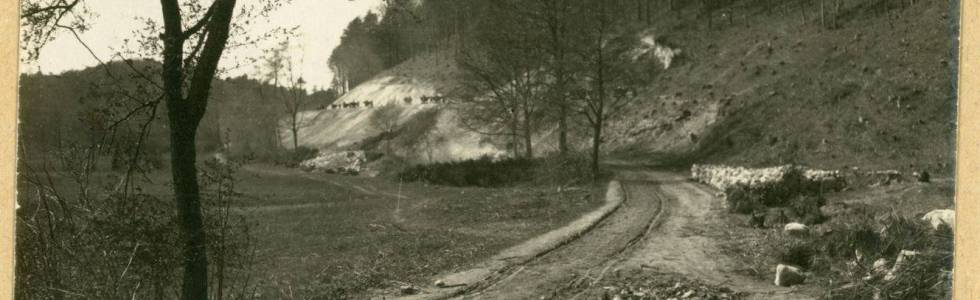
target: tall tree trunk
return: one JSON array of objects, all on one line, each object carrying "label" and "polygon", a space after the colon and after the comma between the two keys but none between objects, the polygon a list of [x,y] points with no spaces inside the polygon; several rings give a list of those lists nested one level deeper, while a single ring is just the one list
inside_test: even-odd
[{"label": "tall tree trunk", "polygon": [[806,0],[800,0],[799,2],[799,6],[802,20],[802,24],[805,25],[808,23],[807,20],[806,8],[805,6]]},{"label": "tall tree trunk", "polygon": [[207,270],[208,264],[206,250],[206,239],[203,227],[203,218],[197,178],[195,134],[196,126],[187,120],[171,116],[171,162],[173,186],[178,207],[178,215],[184,242],[184,270],[182,299],[206,299],[207,291]]},{"label": "tall tree trunk", "polygon": [[562,99],[559,105],[559,118],[558,122],[559,128],[559,154],[563,156],[567,154],[568,150],[567,131],[568,133],[567,119],[568,109],[566,99],[562,96],[558,96],[562,98]]},{"label": "tall tree trunk", "polygon": [[[523,110],[523,129],[524,133],[525,153],[526,158],[530,159],[533,158],[532,135],[532,130],[531,125],[532,125],[530,113],[530,109],[528,108],[528,104],[525,103]],[[530,101],[529,99],[524,101]]]},{"label": "tall tree trunk", "polygon": [[646,17],[645,21],[646,25],[648,25],[652,24],[652,15],[651,17],[652,9],[651,10],[652,3],[649,2],[654,0],[646,0],[645,9],[645,13]]},{"label": "tall tree trunk", "polygon": [[511,113],[511,120],[510,124],[511,130],[511,137],[512,153],[514,158],[520,157],[519,144],[520,146],[519,133],[519,124],[518,126],[519,121],[516,113]]},{"label": "tall tree trunk", "polygon": [[298,141],[299,121],[298,108],[297,106],[293,112],[291,112],[292,116],[291,121],[291,130],[293,141],[293,149],[294,151],[298,149]]},{"label": "tall tree trunk", "polygon": [[820,1],[820,17],[821,27],[826,27],[825,6],[825,0],[817,0]]},{"label": "tall tree trunk", "polygon": [[602,125],[600,120],[597,124],[593,124],[593,136],[592,140],[591,163],[591,168],[594,180],[598,180],[600,176],[599,160],[600,152],[601,139],[602,129]]},{"label": "tall tree trunk", "polygon": [[637,21],[638,22],[642,21],[643,19],[643,9],[642,5],[644,4],[641,2],[645,0],[634,0],[636,1]]},{"label": "tall tree trunk", "polygon": [[190,33],[183,30],[180,6],[177,0],[160,0],[164,24],[164,32],[161,36],[164,42],[162,75],[171,133],[170,138],[171,165],[174,195],[183,246],[183,273],[181,299],[208,299],[208,262],[206,250],[206,240],[196,165],[196,132],[205,113],[213,79],[228,38],[230,24],[237,0],[216,0],[211,7],[212,12],[206,26],[208,32],[187,89],[187,97],[183,96],[184,86],[183,48]]},{"label": "tall tree trunk", "polygon": [[600,38],[597,44],[597,74],[596,78],[597,88],[598,102],[594,107],[594,111],[595,115],[593,127],[592,164],[593,180],[598,180],[600,176],[599,171],[600,171],[599,164],[600,149],[602,141],[601,135],[604,124],[605,104],[605,79],[605,55],[602,43],[602,39],[605,35],[604,27],[600,32]]},{"label": "tall tree trunk", "polygon": [[293,149],[294,151],[298,149],[298,128],[295,126],[297,125],[293,125],[292,131],[293,143]]}]

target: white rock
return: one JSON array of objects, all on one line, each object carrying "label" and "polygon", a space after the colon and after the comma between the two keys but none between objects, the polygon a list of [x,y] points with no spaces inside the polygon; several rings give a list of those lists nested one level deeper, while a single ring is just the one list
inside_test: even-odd
[{"label": "white rock", "polygon": [[885,274],[889,271],[888,265],[890,261],[884,258],[880,258],[874,262],[873,266],[868,275],[862,278],[867,281],[881,276]]},{"label": "white rock", "polygon": [[787,223],[784,227],[784,233],[788,235],[797,236],[801,236],[806,235],[809,231],[809,227],[804,224],[793,222],[791,223]]},{"label": "white rock", "polygon": [[888,268],[889,260],[884,258],[880,258],[874,262],[872,269],[872,272],[877,273],[883,273],[887,272]]},{"label": "white rock", "polygon": [[941,209],[939,210],[934,210],[928,213],[922,217],[922,220],[929,222],[933,229],[938,229],[942,225],[948,225],[951,229],[955,229],[955,211],[947,209]]},{"label": "white rock", "polygon": [[911,260],[918,256],[919,252],[907,250],[902,250],[896,259],[895,263],[891,269],[885,276],[883,280],[888,281],[894,280],[909,262]]},{"label": "white rock", "polygon": [[322,152],[315,158],[301,162],[300,166],[307,169],[319,170],[334,173],[346,173],[355,174],[360,173],[367,162],[366,154],[362,151],[344,151],[340,152]]},{"label": "white rock", "polygon": [[797,267],[781,264],[779,264],[776,269],[776,276],[774,284],[778,286],[788,287],[793,285],[802,284],[805,279],[801,269]]}]

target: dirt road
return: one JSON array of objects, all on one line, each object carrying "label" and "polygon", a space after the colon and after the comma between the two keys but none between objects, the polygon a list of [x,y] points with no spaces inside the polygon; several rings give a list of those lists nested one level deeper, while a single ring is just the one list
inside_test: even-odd
[{"label": "dirt road", "polygon": [[[645,170],[622,170],[617,173],[618,180],[623,183],[625,198],[622,207],[581,237],[536,259],[511,266],[478,283],[467,287],[454,294],[456,299],[584,299],[594,297],[589,292],[597,289],[595,285],[612,272],[641,269],[653,272],[702,281],[711,284],[724,286],[736,291],[749,292],[749,299],[810,299],[814,298],[795,289],[775,287],[771,282],[765,282],[734,273],[738,264],[720,252],[720,241],[711,234],[713,230],[730,225],[722,223],[723,204],[708,188],[687,180],[683,175]],[[420,298],[446,298],[424,296]]]}]

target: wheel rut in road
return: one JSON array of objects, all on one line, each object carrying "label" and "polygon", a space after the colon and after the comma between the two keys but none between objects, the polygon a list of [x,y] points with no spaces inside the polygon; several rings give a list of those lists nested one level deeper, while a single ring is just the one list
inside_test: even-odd
[{"label": "wheel rut in road", "polygon": [[[641,241],[661,217],[663,198],[659,196],[658,188],[630,177],[618,178],[622,183],[625,199],[621,207],[580,237],[535,259],[523,264],[512,265],[477,285],[465,290],[457,299],[537,299],[541,297],[557,297],[573,287],[590,284],[614,262],[620,259]],[[641,198],[636,194],[644,194]]]},{"label": "wheel rut in road", "polygon": [[583,294],[611,273],[619,270],[638,269],[689,279],[695,279],[749,293],[748,299],[813,299],[813,297],[796,289],[778,287],[766,282],[737,273],[738,264],[721,252],[721,241],[710,233],[730,225],[724,224],[721,217],[725,210],[722,200],[715,197],[710,189],[687,180],[683,175],[645,170],[623,170],[617,173],[618,180],[623,183],[626,199],[621,208],[579,238],[540,257],[522,264],[512,265],[477,285],[469,287],[454,299],[570,299],[583,298]]},{"label": "wheel rut in road", "polygon": [[669,215],[660,226],[648,235],[640,246],[635,249],[628,259],[619,264],[616,268],[641,268],[654,270],[658,272],[675,274],[690,279],[696,279],[712,284],[725,286],[737,291],[749,293],[748,299],[810,299],[814,298],[798,289],[779,287],[767,282],[738,273],[739,264],[721,251],[721,240],[711,233],[719,232],[733,225],[724,223],[722,216],[725,212],[723,200],[713,195],[713,191],[706,187],[688,180],[680,175],[669,173],[647,171],[635,175],[642,175],[657,183],[666,198]]}]

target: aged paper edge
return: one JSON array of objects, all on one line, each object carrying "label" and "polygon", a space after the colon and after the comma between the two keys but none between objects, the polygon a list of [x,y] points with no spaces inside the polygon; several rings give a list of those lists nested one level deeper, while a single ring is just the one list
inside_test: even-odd
[{"label": "aged paper edge", "polygon": [[[980,239],[977,235],[980,231],[980,219],[975,219],[971,216],[980,216],[980,204],[976,200],[980,194],[980,183],[975,179],[980,170],[980,161],[975,159],[980,152],[980,119],[975,118],[980,112],[980,102],[976,101],[980,94],[980,58],[977,49],[980,45],[979,28],[980,2],[972,0],[960,2],[960,27],[958,95],[959,102],[957,114],[956,197],[957,225],[954,283],[954,299],[980,299]],[[18,14],[19,0],[0,0],[0,299],[12,299],[14,282],[14,239],[16,172],[17,100],[19,21]]]}]

